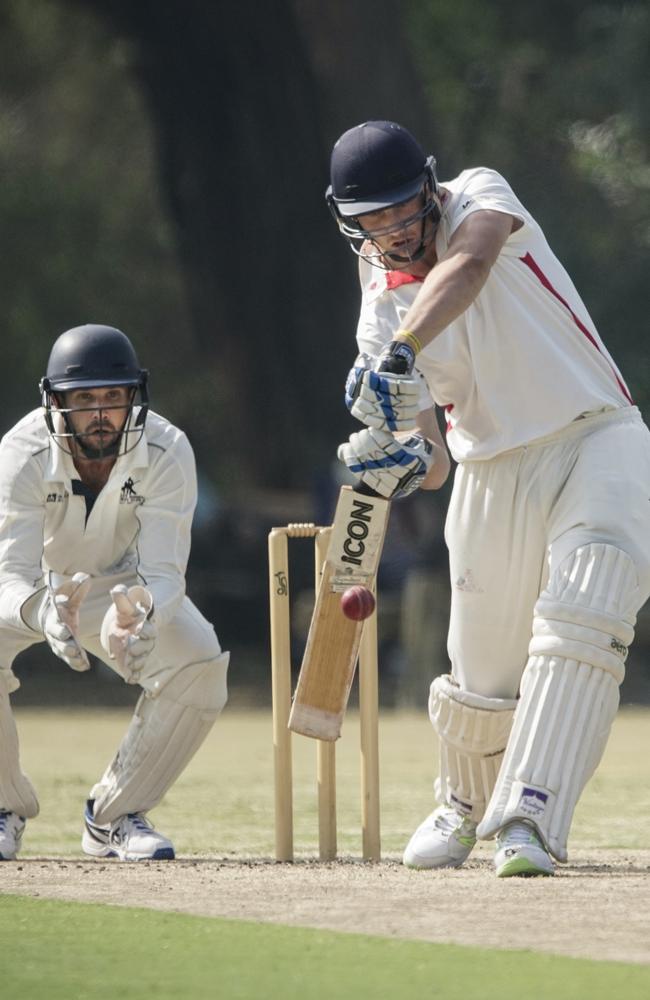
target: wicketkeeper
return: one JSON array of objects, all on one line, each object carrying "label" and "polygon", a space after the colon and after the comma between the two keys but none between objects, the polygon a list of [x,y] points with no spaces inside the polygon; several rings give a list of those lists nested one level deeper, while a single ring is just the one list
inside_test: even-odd
[{"label": "wicketkeeper", "polygon": [[174,858],[174,846],[146,818],[196,753],[225,704],[228,654],[222,651],[214,629],[185,595],[185,574],[190,548],[190,534],[197,493],[194,455],[185,434],[148,408],[147,372],[141,368],[129,339],[114,327],[90,324],[65,331],[54,343],[41,387],[42,406],[28,414],[1,440],[0,451],[0,861],[16,858],[27,820],[40,812],[36,791],[20,766],[18,740],[8,695],[20,685],[11,667],[17,653],[42,640],[75,671],[89,669],[88,652],[143,690],[130,725],[111,764],[87,797],[82,849],[93,857],[116,857],[125,861]]},{"label": "wicketkeeper", "polygon": [[650,595],[650,434],[571,279],[550,248],[538,224],[499,173],[483,167],[469,169],[440,185],[434,161],[407,130],[390,121],[368,121],[347,131],[333,147],[328,203],[340,230],[358,256],[362,302],[357,334],[359,354],[347,381],[346,400],[352,414],[367,426],[340,447],[340,457],[359,478],[387,498],[399,498],[418,486],[435,489],[447,474],[434,406],[445,410],[448,448],[457,465],[445,533],[450,555],[452,602],[448,646],[452,671],[432,681],[428,712],[441,744],[436,808],[416,830],[404,852],[404,864],[419,869],[462,865],[478,839],[496,838],[495,867],[498,876],[553,874],[553,858],[564,861],[574,807],[602,757],[619,701],[619,689],[638,611]]}]

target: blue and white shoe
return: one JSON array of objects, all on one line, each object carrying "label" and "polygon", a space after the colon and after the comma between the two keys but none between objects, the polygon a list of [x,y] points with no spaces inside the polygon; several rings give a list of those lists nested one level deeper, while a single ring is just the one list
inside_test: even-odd
[{"label": "blue and white shoe", "polygon": [[17,854],[20,848],[23,834],[25,828],[26,822],[24,818],[13,812],[0,809],[0,861],[4,861],[15,860]]},{"label": "blue and white shoe", "polygon": [[526,876],[554,876],[554,864],[535,828],[526,822],[514,821],[505,826],[497,835],[495,857],[494,861],[497,877]]},{"label": "blue and white shoe", "polygon": [[105,858],[116,857],[123,861],[158,860],[172,860],[176,857],[172,842],[155,830],[142,813],[132,813],[121,817],[108,825],[101,825],[95,822],[93,816],[93,800],[88,800],[84,815],[85,828],[82,839],[82,849],[87,855]]}]

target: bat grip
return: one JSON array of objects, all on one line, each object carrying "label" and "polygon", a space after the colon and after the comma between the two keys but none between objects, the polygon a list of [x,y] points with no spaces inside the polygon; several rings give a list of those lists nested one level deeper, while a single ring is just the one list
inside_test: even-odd
[{"label": "bat grip", "polygon": [[381,494],[371,488],[366,484],[362,482],[357,483],[353,487],[354,492],[367,496],[374,498],[385,499]]}]

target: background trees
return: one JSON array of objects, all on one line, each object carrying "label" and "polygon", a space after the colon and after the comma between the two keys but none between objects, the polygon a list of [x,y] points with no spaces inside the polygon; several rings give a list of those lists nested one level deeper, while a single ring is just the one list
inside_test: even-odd
[{"label": "background trees", "polygon": [[[153,405],[186,428],[197,452],[202,484],[197,530],[211,532],[195,561],[193,585],[222,615],[239,587],[248,602],[265,598],[264,537],[269,519],[326,518],[336,446],[353,428],[340,397],[354,350],[356,279],[353,261],[330,221],[323,199],[330,146],[344,129],[369,117],[395,118],[411,128],[438,158],[441,179],[481,162],[501,170],[539,221],[576,282],[643,410],[650,406],[650,379],[646,327],[650,226],[649,102],[650,10],[646,4],[555,0],[532,6],[506,0],[487,5],[476,0],[327,0],[241,0],[236,5],[222,0],[0,0],[0,138],[4,381],[1,419],[5,429],[33,403],[52,340],[61,330],[88,320],[109,321],[129,332],[152,375]],[[428,498],[423,523],[407,510],[406,520],[439,527],[445,496]],[[416,550],[438,551],[432,537]]]},{"label": "background trees", "polygon": [[303,488],[315,469],[326,466],[350,423],[340,404],[340,387],[352,356],[356,289],[355,270],[323,206],[329,148],[341,131],[366,117],[394,117],[411,127],[438,156],[441,178],[480,161],[501,169],[540,220],[575,279],[642,405],[648,401],[648,357],[642,332],[650,235],[649,105],[646,97],[650,55],[650,12],[645,4],[549,2],[530,9],[510,0],[488,5],[472,0],[408,2],[396,7],[385,0],[244,2],[89,0],[1,0],[0,13],[3,88],[0,124],[0,155],[5,181],[0,192],[4,247],[0,268],[3,289],[6,360],[15,376],[5,401],[7,421],[24,408],[26,392],[40,375],[50,342],[59,330],[91,317],[109,319],[127,329],[152,368],[157,403],[190,428],[205,471],[231,492],[254,486]]}]

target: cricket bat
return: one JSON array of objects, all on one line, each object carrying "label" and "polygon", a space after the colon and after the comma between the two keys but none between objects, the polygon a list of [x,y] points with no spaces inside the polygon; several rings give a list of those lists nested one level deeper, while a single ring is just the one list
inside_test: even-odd
[{"label": "cricket bat", "polygon": [[379,564],[390,510],[390,501],[361,489],[342,486],[333,521],[330,538],[289,720],[289,730],[321,740],[333,741],[339,738],[355,670],[364,622],[349,619],[343,613],[340,602],[342,593],[352,586],[359,585],[372,589]]}]

